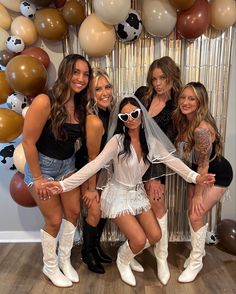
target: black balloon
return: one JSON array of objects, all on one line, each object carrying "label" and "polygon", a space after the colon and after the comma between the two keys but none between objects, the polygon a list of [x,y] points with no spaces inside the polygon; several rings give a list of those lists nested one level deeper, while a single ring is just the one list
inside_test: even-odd
[{"label": "black balloon", "polygon": [[230,252],[234,254],[236,254],[236,221],[229,219],[224,219],[218,224],[217,228],[217,232],[219,236],[219,240],[222,245],[223,246]]}]

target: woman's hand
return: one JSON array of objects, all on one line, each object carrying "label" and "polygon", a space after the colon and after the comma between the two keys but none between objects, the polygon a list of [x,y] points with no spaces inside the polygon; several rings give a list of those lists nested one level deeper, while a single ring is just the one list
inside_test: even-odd
[{"label": "woman's hand", "polygon": [[85,193],[82,197],[83,200],[87,208],[90,208],[94,200],[96,200],[99,204],[100,198],[100,196],[97,190],[92,191],[88,190],[87,189]]},{"label": "woman's hand", "polygon": [[63,192],[63,188],[62,187],[58,181],[47,181],[43,183],[42,182],[42,187],[47,191],[49,195],[57,195]]},{"label": "woman's hand", "polygon": [[215,174],[206,174],[202,175],[198,175],[196,178],[196,184],[206,185],[209,186],[213,186],[213,185],[215,181]]},{"label": "woman's hand", "polygon": [[192,204],[191,211],[192,209],[191,213],[194,214],[198,215],[196,216],[201,216],[205,213],[205,209],[203,203],[203,196],[201,195],[194,195],[192,199]]},{"label": "woman's hand", "polygon": [[145,188],[151,203],[152,202],[159,201],[163,195],[164,193],[164,185],[162,185],[160,180],[151,180],[146,183],[145,184]]},{"label": "woman's hand", "polygon": [[47,181],[47,179],[43,177],[39,177],[41,178],[34,181],[34,188],[37,194],[38,195],[39,195],[40,200],[47,200],[51,198],[51,192],[50,194],[44,186],[43,186]]}]

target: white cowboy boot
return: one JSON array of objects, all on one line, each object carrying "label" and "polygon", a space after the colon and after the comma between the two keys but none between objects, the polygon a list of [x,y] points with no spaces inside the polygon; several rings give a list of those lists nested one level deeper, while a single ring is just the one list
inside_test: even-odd
[{"label": "white cowboy boot", "polygon": [[[189,264],[190,260],[190,255],[185,261],[183,266],[185,270],[185,267],[186,269]],[[189,219],[188,217],[188,219],[190,230],[191,233],[191,229],[193,231],[191,223]],[[206,253],[206,252],[204,248],[203,257],[205,257]]]},{"label": "white cowboy boot", "polygon": [[134,258],[130,261],[130,267],[133,271],[140,272],[144,272],[144,269],[142,265]]},{"label": "white cowboy boot", "polygon": [[185,283],[193,281],[201,270],[203,266],[202,259],[204,254],[205,242],[206,235],[208,224],[206,224],[206,225],[202,227],[196,232],[193,231],[192,227],[190,227],[191,234],[191,238],[192,250],[190,254],[189,263],[185,270],[182,272],[178,279],[179,282],[181,282]]},{"label": "white cowboy boot", "polygon": [[62,287],[68,287],[72,286],[72,282],[65,276],[63,274],[60,270],[58,266],[57,256],[56,253],[57,239],[52,236],[45,231],[40,229],[42,245],[43,253],[43,260],[44,264],[43,271],[44,275],[48,277],[48,278],[55,286]]},{"label": "white cowboy boot", "polygon": [[157,274],[159,279],[163,285],[166,285],[168,281],[170,278],[170,273],[167,261],[168,253],[168,240],[167,215],[167,211],[164,216],[161,219],[157,218],[159,224],[161,229],[162,235],[162,237],[159,242],[155,244],[154,249],[154,253],[157,260]]},{"label": "white cowboy boot", "polygon": [[58,251],[59,265],[60,268],[66,277],[70,280],[75,283],[79,282],[79,278],[78,274],[74,268],[72,267],[70,259],[71,254],[71,250],[73,246],[74,237],[76,228],[72,223],[64,219],[63,218],[62,225],[61,238],[60,238]]},{"label": "white cowboy boot", "polygon": [[[144,272],[144,269],[142,265],[134,258],[130,261],[130,266],[133,271],[140,272]],[[149,247],[150,247],[150,242],[149,244],[148,240],[146,240],[146,243],[142,251]]]},{"label": "white cowboy boot", "polygon": [[127,239],[124,244],[119,247],[117,257],[116,263],[122,280],[126,283],[132,286],[134,286],[136,285],[136,281],[134,276],[130,267],[130,262],[134,257],[137,254],[133,254],[133,253],[130,248],[128,241]]}]

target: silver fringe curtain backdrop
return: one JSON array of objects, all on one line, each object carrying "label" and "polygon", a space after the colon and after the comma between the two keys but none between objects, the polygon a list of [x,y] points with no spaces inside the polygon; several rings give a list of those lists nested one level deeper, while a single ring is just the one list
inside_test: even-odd
[{"label": "silver fringe curtain backdrop", "polygon": [[[114,85],[114,96],[118,99],[128,94],[133,94],[138,87],[146,84],[146,77],[149,66],[154,59],[167,55],[169,56],[180,66],[181,70],[183,83],[191,81],[201,81],[206,87],[210,97],[210,108],[212,113],[216,120],[218,127],[223,138],[225,138],[228,97],[228,89],[231,57],[232,35],[233,26],[223,32],[209,28],[205,34],[195,40],[191,41],[176,38],[176,33],[174,32],[166,38],[155,38],[146,33],[144,30],[139,39],[131,43],[122,43],[117,39],[114,50],[108,55],[101,58],[89,58],[81,49],[79,45],[78,34],[79,28],[71,27],[66,39],[63,42],[63,47],[64,55],[71,53],[79,53],[85,55],[88,59],[93,67],[103,67],[108,73]],[[166,188],[166,202],[168,209],[168,216],[170,241],[184,241],[189,239],[189,229],[187,219],[187,208],[186,183],[178,176],[168,177]],[[103,236],[103,240],[114,241],[123,240],[124,238],[115,225],[109,221]],[[220,218],[221,208],[220,203],[208,214],[209,230],[214,230],[217,222]],[[142,1],[135,0],[130,3],[133,9],[137,10],[142,18]],[[93,12],[92,1],[84,1],[87,15]]]}]

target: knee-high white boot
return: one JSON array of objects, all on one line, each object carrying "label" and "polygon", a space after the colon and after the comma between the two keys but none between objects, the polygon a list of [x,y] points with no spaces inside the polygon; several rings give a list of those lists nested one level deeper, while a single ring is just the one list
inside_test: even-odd
[{"label": "knee-high white boot", "polygon": [[159,279],[163,285],[166,285],[170,277],[170,273],[167,261],[168,253],[168,232],[167,215],[167,211],[164,216],[161,219],[157,218],[158,221],[161,229],[162,235],[162,237],[159,242],[155,244],[154,248],[154,252],[157,262],[157,274]]},{"label": "knee-high white boot", "polygon": [[[133,271],[140,272],[144,272],[144,269],[142,265],[134,258],[130,261],[130,267]],[[150,245],[150,244],[147,240],[145,246],[142,251],[151,246]]]},{"label": "knee-high white boot", "polygon": [[[185,261],[183,266],[185,270],[185,267],[186,269],[189,264],[190,260],[190,255]],[[192,232],[193,231],[191,223],[188,217],[189,226],[190,228],[190,232]],[[205,257],[206,253],[205,249],[204,248],[203,257]]]},{"label": "knee-high white boot", "polygon": [[63,272],[66,277],[73,282],[79,282],[79,278],[78,274],[74,268],[72,267],[70,259],[71,254],[71,250],[73,246],[74,237],[76,228],[72,223],[64,219],[63,218],[62,224],[61,239],[60,237],[58,252],[59,262],[59,266],[60,268]]},{"label": "knee-high white boot", "polygon": [[44,230],[40,230],[41,234],[42,247],[43,251],[43,261],[44,263],[43,272],[54,285],[60,287],[68,287],[72,286],[72,282],[65,276],[63,274],[60,270],[58,266],[58,262],[56,253],[57,239],[52,236],[45,231]]},{"label": "knee-high white boot", "polygon": [[201,270],[203,266],[202,259],[204,255],[205,241],[208,224],[206,224],[206,225],[202,227],[196,232],[193,231],[192,227],[190,227],[191,233],[191,240],[192,248],[189,259],[189,263],[185,270],[182,272],[178,279],[179,282],[181,282],[185,283],[193,281]]},{"label": "knee-high white boot", "polygon": [[122,280],[126,283],[132,286],[134,286],[136,285],[136,281],[134,276],[130,267],[130,262],[134,257],[137,254],[134,254],[130,248],[128,240],[126,240],[124,244],[119,247],[117,257],[116,263]]}]

